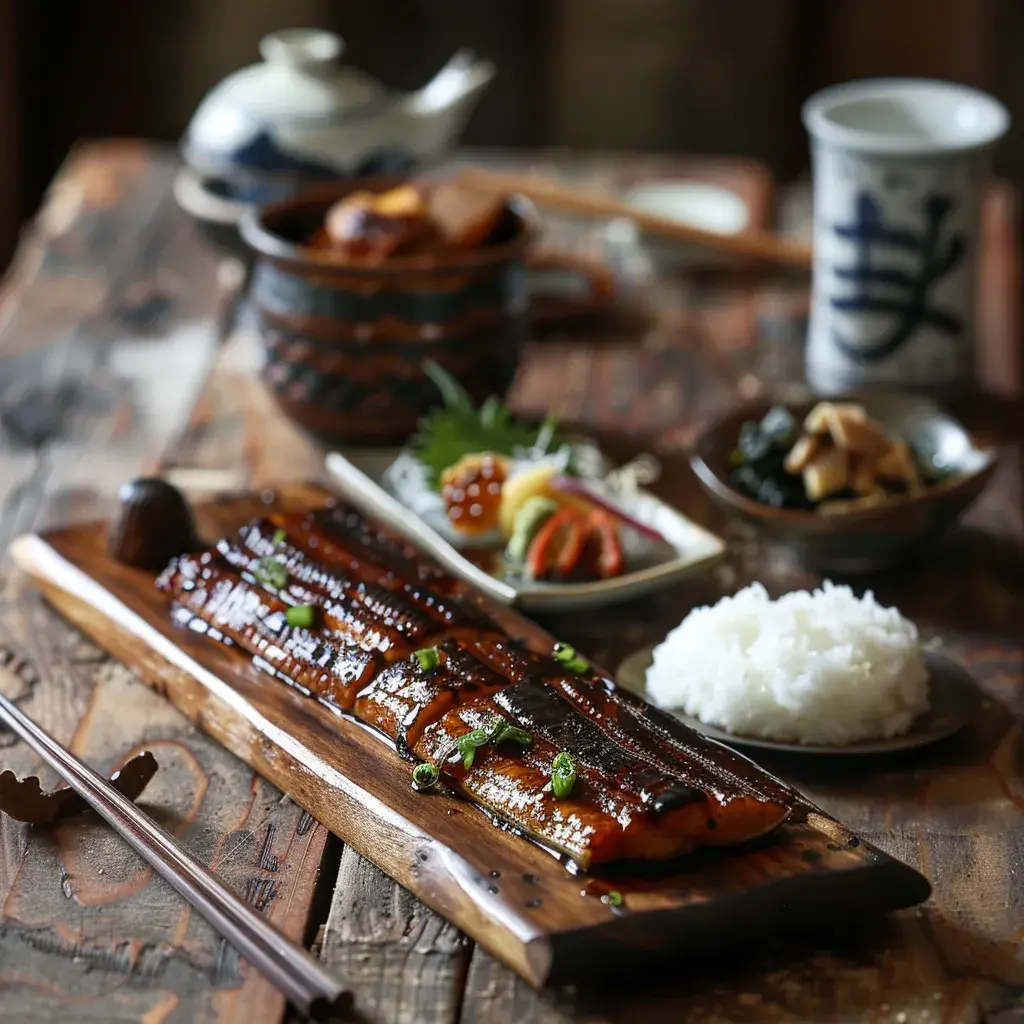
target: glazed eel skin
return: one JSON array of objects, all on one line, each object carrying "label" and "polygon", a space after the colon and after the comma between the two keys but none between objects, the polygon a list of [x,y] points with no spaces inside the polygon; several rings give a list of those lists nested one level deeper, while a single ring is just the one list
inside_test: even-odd
[{"label": "glazed eel skin", "polygon": [[[707,739],[589,669],[577,673],[553,657],[538,655],[510,637],[472,601],[462,596],[458,582],[346,506],[330,506],[312,513],[270,512],[206,552],[176,557],[157,582],[173,599],[173,617],[181,624],[246,651],[262,669],[357,719],[392,741],[405,759],[435,765],[441,785],[482,807],[497,823],[510,827],[587,867],[624,859],[664,860],[703,846],[736,844],[771,831],[789,815],[796,795],[743,757]],[[492,730],[499,719],[529,735],[527,740],[500,740],[480,745],[467,769],[457,741],[474,730]],[[551,781],[552,761],[564,750],[576,761],[576,780],[568,794],[556,798]],[[309,629],[287,624],[289,606],[313,605],[316,619]],[[436,647],[438,664],[424,667],[414,652]],[[276,580],[267,580],[266,558],[281,563]]]}]

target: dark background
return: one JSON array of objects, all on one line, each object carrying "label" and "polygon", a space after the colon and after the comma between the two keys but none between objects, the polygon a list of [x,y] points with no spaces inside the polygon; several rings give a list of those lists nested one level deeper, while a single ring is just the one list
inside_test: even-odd
[{"label": "dark background", "polygon": [[[962,81],[993,91],[1008,104],[1017,121],[1024,117],[1024,0],[105,0],[0,0],[0,260],[7,261],[18,226],[36,207],[45,188],[75,138],[126,134],[176,140],[203,93],[233,69],[256,60],[259,36],[282,26],[318,26],[336,29],[347,41],[346,59],[395,87],[418,87],[459,46],[467,45],[497,62],[499,73],[469,125],[466,142],[511,146],[542,145],[744,155],[765,161],[780,179],[799,175],[807,164],[807,148],[799,118],[800,101],[822,85],[857,77],[886,74],[936,76]],[[1024,133],[1013,129],[998,153],[998,170],[1018,178],[1024,176]]]}]

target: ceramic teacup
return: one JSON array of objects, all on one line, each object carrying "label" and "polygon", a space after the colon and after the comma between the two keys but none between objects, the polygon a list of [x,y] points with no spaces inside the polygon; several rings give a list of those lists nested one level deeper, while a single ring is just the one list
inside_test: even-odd
[{"label": "ceramic teacup", "polygon": [[947,393],[970,387],[973,371],[972,337],[980,199],[992,146],[1007,130],[1010,115],[997,100],[972,88],[947,82],[915,79],[880,79],[847,83],[821,91],[808,100],[802,113],[812,141],[814,176],[814,271],[807,363],[808,380],[815,391],[830,394],[861,387],[905,387]]}]

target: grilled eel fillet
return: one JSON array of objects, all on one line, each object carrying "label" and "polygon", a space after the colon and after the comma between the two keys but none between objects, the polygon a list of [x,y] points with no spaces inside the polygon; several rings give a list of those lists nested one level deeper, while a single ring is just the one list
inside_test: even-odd
[{"label": "grilled eel fillet", "polygon": [[[334,506],[311,514],[270,513],[204,553],[176,558],[157,582],[173,598],[175,619],[248,652],[260,667],[357,718],[391,740],[406,759],[435,764],[442,784],[484,808],[491,816],[588,867],[615,859],[667,859],[701,846],[734,844],[768,832],[787,817],[796,795],[741,756],[705,738],[593,672],[574,673],[553,658],[539,656],[507,636],[479,607],[459,596],[457,582],[417,556],[414,549],[376,530],[357,512]],[[476,729],[490,729],[501,719],[529,734],[530,743],[503,741],[479,746],[468,769],[457,749],[459,738]],[[561,750],[573,754],[578,776],[568,797],[556,799],[551,786],[551,764]],[[296,605],[315,605],[317,619],[311,630],[287,625],[287,609]],[[287,576],[279,588],[267,581],[262,559],[280,561]],[[440,665],[425,670],[413,652],[436,646]]]}]

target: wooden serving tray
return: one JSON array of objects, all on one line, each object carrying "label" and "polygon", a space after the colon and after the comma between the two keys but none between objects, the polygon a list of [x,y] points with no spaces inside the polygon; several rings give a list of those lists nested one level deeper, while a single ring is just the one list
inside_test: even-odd
[{"label": "wooden serving tray", "polygon": [[[113,655],[129,665],[201,727],[441,915],[450,920],[535,986],[598,976],[601,965],[614,962],[619,970],[634,956],[648,964],[659,952],[673,956],[799,926],[916,904],[929,897],[929,884],[917,872],[855,838],[844,826],[808,805],[800,805],[789,823],[755,846],[692,856],[652,875],[573,876],[559,861],[530,842],[495,828],[480,811],[458,799],[412,791],[410,766],[374,734],[261,672],[237,652],[171,623],[167,597],[155,588],[153,574],[119,564],[107,557],[105,524],[96,523],[19,538],[12,547],[13,558],[60,611]],[[211,541],[235,530],[260,511],[261,497],[250,495],[208,503],[195,509],[200,533]],[[548,651],[553,638],[517,612],[483,602],[513,635]],[[290,486],[276,495],[279,505],[297,510],[322,505],[326,492],[312,486]],[[619,910],[600,898],[613,888],[623,894],[626,906]]]}]

